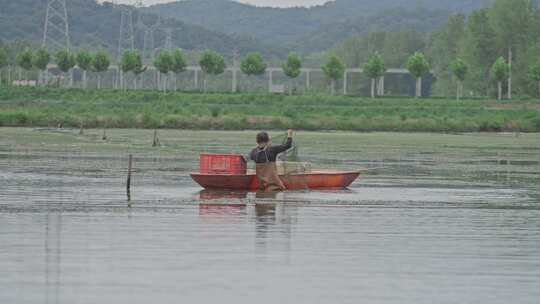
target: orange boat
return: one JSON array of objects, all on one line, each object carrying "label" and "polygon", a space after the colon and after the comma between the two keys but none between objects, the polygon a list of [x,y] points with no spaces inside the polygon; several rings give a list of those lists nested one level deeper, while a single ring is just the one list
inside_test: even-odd
[{"label": "orange boat", "polygon": [[[241,155],[231,154],[200,154],[200,172],[192,173],[190,177],[205,189],[221,189],[234,190],[255,191],[259,189],[259,182],[254,172],[248,172],[246,163],[244,159]],[[361,172],[357,171],[342,172],[338,171],[310,171],[308,172],[296,172],[280,175],[280,179],[288,190],[317,189],[328,189],[347,188],[360,176]]]},{"label": "orange boat", "polygon": [[[360,176],[361,172],[357,171],[346,172],[330,171],[313,171],[309,173],[281,175],[279,176],[288,190],[317,189],[326,189],[347,188]],[[192,173],[190,177],[205,189],[221,189],[240,190],[255,191],[259,189],[258,179],[254,173],[238,174],[223,174],[201,173]]]}]

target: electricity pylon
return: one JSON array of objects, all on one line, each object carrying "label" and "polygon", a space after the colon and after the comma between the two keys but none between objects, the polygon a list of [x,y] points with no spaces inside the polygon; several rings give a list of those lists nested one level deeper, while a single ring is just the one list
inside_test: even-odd
[{"label": "electricity pylon", "polygon": [[148,58],[153,59],[154,55],[154,47],[155,43],[154,38],[154,30],[151,28],[146,28],[144,31],[143,43],[142,58]]},{"label": "electricity pylon", "polygon": [[143,37],[143,41],[142,58],[146,58],[153,59],[155,54],[155,43],[154,34],[156,30],[160,27],[161,23],[161,19],[159,15],[157,19],[154,24],[149,25],[143,22],[141,13],[139,16],[137,24],[137,28],[144,31]]},{"label": "electricity pylon", "polygon": [[[134,36],[133,23],[132,12],[131,8],[122,7],[121,12],[120,29],[117,56],[117,62],[120,63],[122,55],[124,51],[130,49],[134,49]],[[118,87],[118,80],[121,89],[123,86],[123,74],[120,68],[118,66],[117,75],[119,71],[119,77],[120,78],[116,77],[115,82],[115,87]]]},{"label": "electricity pylon", "polygon": [[70,49],[69,23],[66,4],[66,0],[48,0],[47,5],[45,23],[42,43],[42,47],[46,47],[50,49]]},{"label": "electricity pylon", "polygon": [[167,50],[171,50],[173,46],[172,39],[174,29],[172,28],[165,28],[164,30],[166,35],[165,40],[165,49]]},{"label": "electricity pylon", "polygon": [[[153,24],[147,24],[143,19],[143,15],[141,11],[142,1],[138,1],[134,4],[139,10],[137,21],[137,31],[143,31],[143,40],[142,57],[143,61],[147,61],[151,64],[154,59],[156,50],[155,47],[155,40],[154,36],[155,32],[161,25],[161,17],[159,13],[157,18]],[[156,71],[154,71],[154,81],[157,85],[159,73]],[[144,85],[144,72],[141,76],[141,87],[145,86]]]},{"label": "electricity pylon", "polygon": [[165,36],[163,47],[159,49],[171,50],[177,47],[174,43],[174,36],[177,31],[181,30],[181,28],[179,27],[163,27],[160,29],[164,32]]},{"label": "electricity pylon", "polygon": [[120,59],[124,50],[129,49],[134,49],[134,32],[133,27],[132,10],[128,8],[122,8],[121,11],[120,32],[119,37],[118,52],[117,54]]}]

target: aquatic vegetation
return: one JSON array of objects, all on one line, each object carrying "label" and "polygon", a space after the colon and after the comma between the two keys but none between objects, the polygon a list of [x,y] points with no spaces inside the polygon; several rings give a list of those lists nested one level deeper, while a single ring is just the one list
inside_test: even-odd
[{"label": "aquatic vegetation", "polygon": [[383,97],[376,100],[360,97],[318,95],[292,96],[253,93],[231,94],[216,93],[208,94],[180,92],[161,93],[152,91],[84,90],[78,89],[33,88],[4,87],[0,92],[0,126],[52,127],[61,124],[67,127],[78,127],[82,121],[86,127],[131,128],[167,128],[232,130],[255,129],[282,129],[290,127],[307,130],[393,131],[408,132],[470,132],[483,131],[490,132],[511,131],[540,132],[540,100],[527,99],[499,102],[492,99],[469,99],[461,100],[437,98],[416,99],[403,97]]}]

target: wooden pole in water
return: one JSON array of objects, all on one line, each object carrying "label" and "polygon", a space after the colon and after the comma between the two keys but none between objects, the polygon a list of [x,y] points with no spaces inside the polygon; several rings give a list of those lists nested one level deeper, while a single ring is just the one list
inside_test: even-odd
[{"label": "wooden pole in water", "polygon": [[154,147],[159,147],[160,145],[159,137],[158,137],[157,133],[157,129],[155,129],[154,132],[153,144],[151,145]]},{"label": "wooden pole in water", "polygon": [[127,181],[126,186],[127,200],[128,202],[131,201],[131,197],[130,188],[131,180],[132,162],[132,154],[129,154],[128,166]]}]

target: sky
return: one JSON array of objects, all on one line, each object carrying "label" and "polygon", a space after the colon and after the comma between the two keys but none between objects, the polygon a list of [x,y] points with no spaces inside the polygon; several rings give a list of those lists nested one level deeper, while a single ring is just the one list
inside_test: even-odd
[{"label": "sky", "polygon": [[[323,4],[330,0],[236,0],[234,1],[260,6],[284,7],[299,6],[310,6]],[[144,5],[150,5],[154,4],[159,3],[173,2],[178,0],[142,0]],[[124,3],[131,4],[135,2],[134,0],[117,0],[118,3]]]}]

